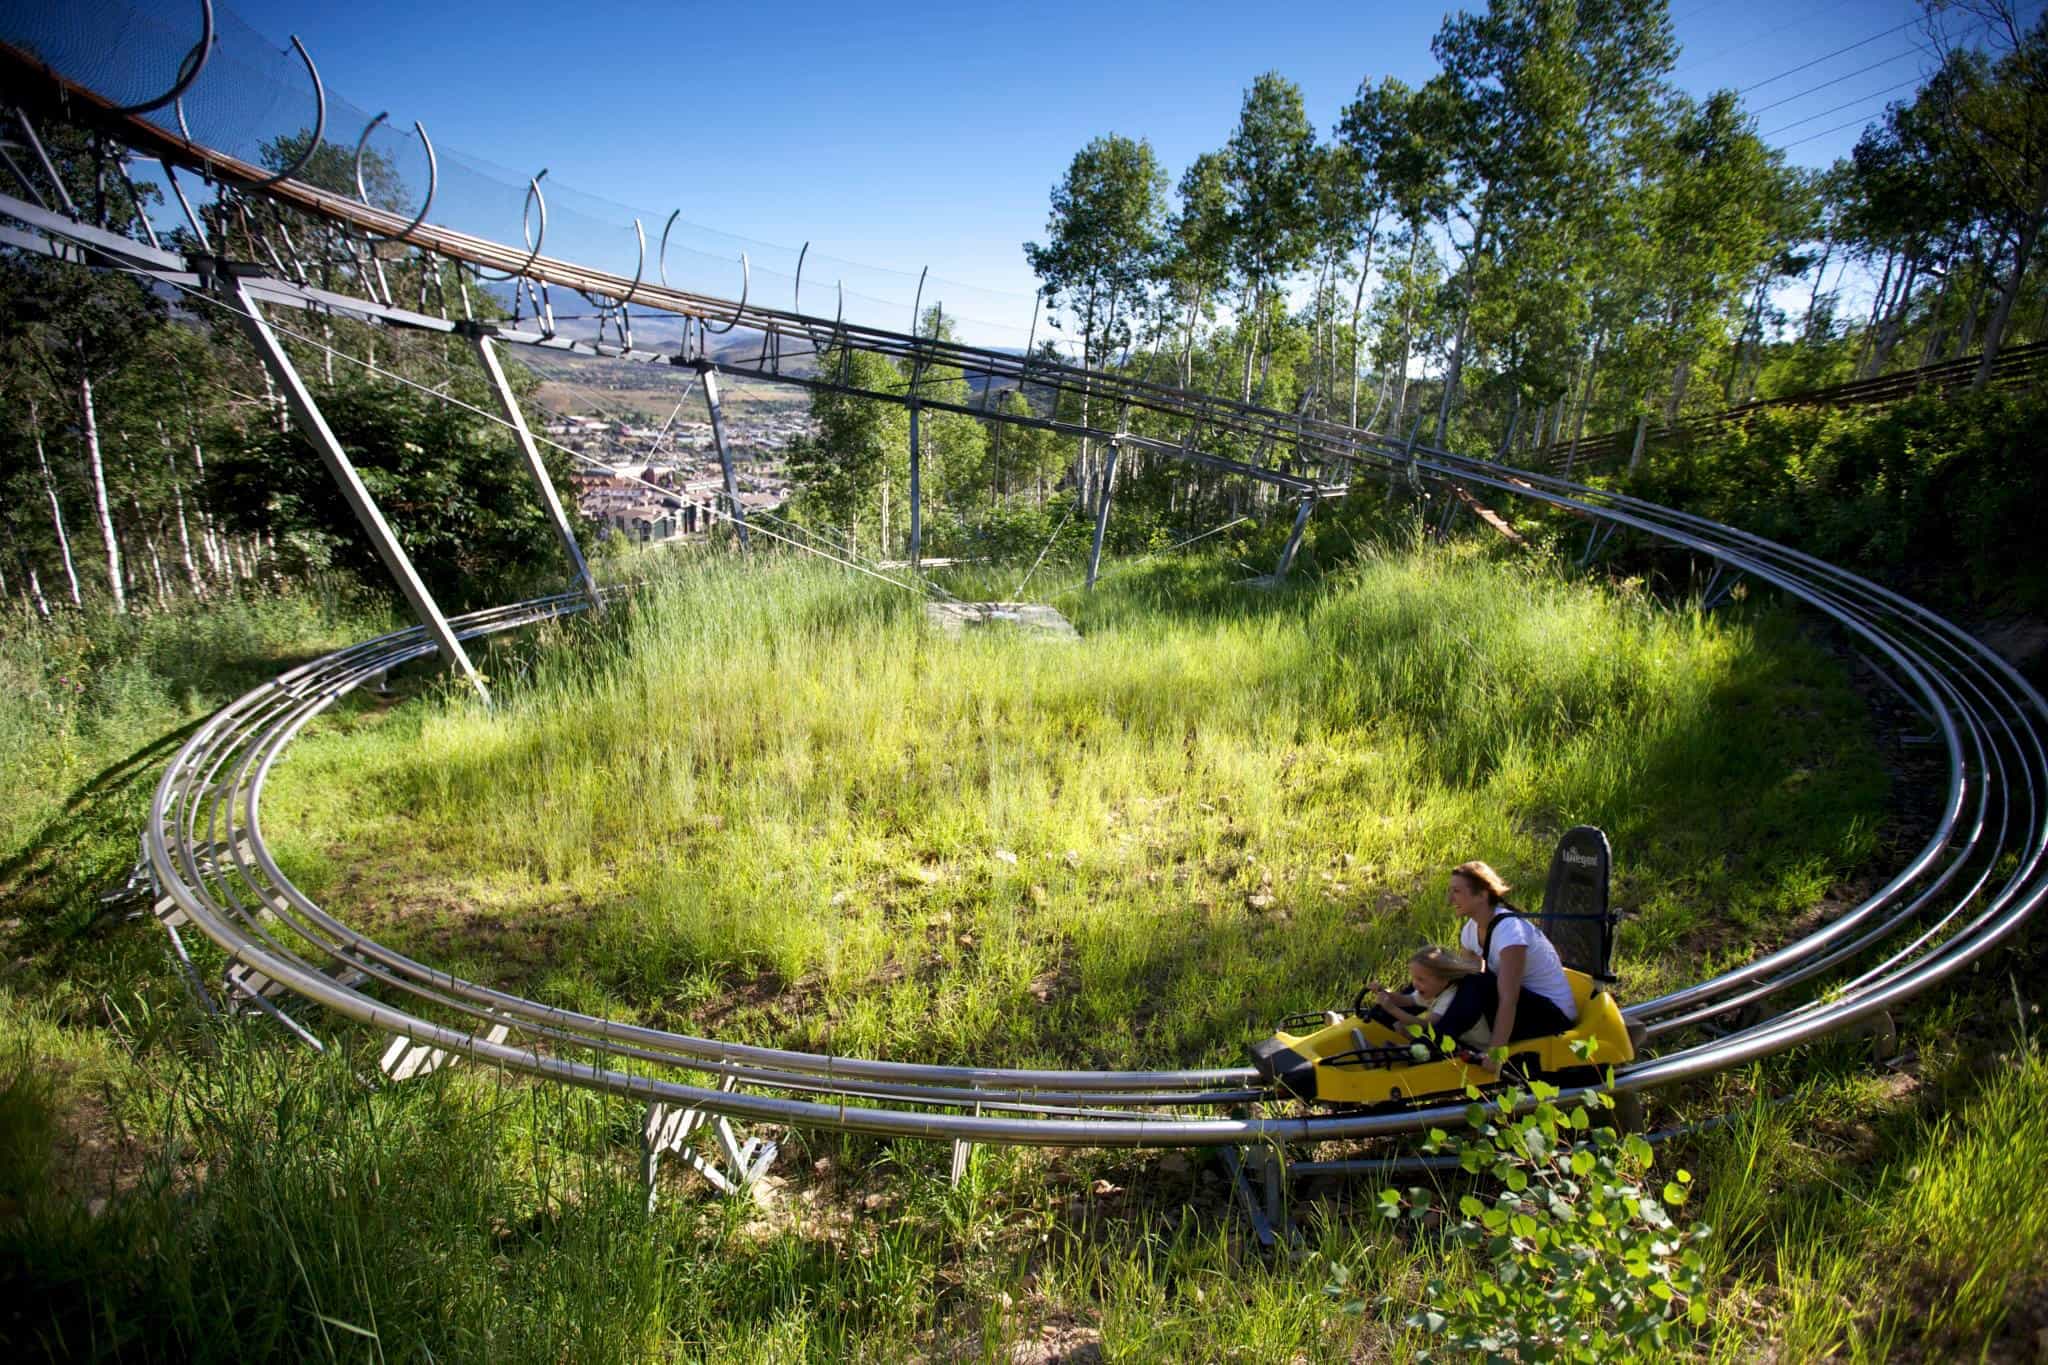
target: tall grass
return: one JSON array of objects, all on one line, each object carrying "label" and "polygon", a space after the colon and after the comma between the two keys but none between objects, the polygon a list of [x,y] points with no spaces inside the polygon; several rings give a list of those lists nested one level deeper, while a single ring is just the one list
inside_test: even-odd
[{"label": "tall grass", "polygon": [[2024,1037],[2016,1048],[1990,1056],[1965,1054],[1931,1070],[1935,1089],[1902,1107],[1875,1078],[1807,1084],[1775,1106],[1752,1106],[1706,1146],[1702,1176],[1708,1196],[1699,1216],[1717,1229],[1718,1269],[1753,1285],[1752,1327],[1761,1323],[1785,1359],[1885,1360],[1911,1346],[1922,1358],[2034,1359],[2048,1326],[2048,1210],[2038,1196],[2040,1173],[2048,1164],[2048,1054]]},{"label": "tall grass", "polygon": [[1535,894],[1557,833],[1586,820],[1616,837],[1623,903],[1642,914],[1630,980],[1646,988],[1665,976],[1665,953],[1701,926],[1801,907],[1867,853],[1884,785],[1852,694],[1783,617],[1709,618],[1463,550],[1384,550],[1311,588],[1265,597],[1231,587],[1226,564],[1161,564],[1120,578],[1074,608],[1084,640],[1065,646],[998,629],[949,640],[897,589],[804,566],[703,563],[656,584],[568,649],[536,647],[505,663],[495,712],[458,699],[302,745],[272,788],[273,832],[292,873],[347,914],[466,968],[566,1002],[799,1044],[957,1060],[1152,1063],[1235,1057],[1248,1028],[1287,1008],[1329,1002],[1449,925],[1441,870],[1482,855]]},{"label": "tall grass", "polygon": [[[482,652],[501,705],[490,714],[433,685],[400,707],[358,700],[295,748],[271,788],[270,827],[298,876],[341,911],[448,964],[619,1013],[904,1056],[1099,1062],[1228,1059],[1280,1009],[1323,1002],[1448,927],[1441,868],[1478,853],[1533,891],[1558,828],[1588,818],[1615,834],[1630,990],[1749,948],[1868,853],[1883,787],[1856,705],[1823,651],[1773,610],[1710,618],[1462,551],[1378,551],[1317,586],[1251,595],[1222,563],[1157,563],[1064,599],[1086,635],[1080,645],[932,634],[908,596],[788,565],[698,563],[602,620],[563,625]],[[672,1176],[650,1218],[633,1156],[639,1112],[622,1102],[457,1068],[403,1088],[368,1085],[377,1039],[325,1029],[336,1050],[314,1058],[261,1023],[201,1023],[182,1010],[153,925],[94,922],[88,868],[126,860],[154,766],[191,716],[296,654],[373,628],[284,603],[235,669],[177,688],[229,625],[142,623],[129,638],[162,640],[128,710],[89,703],[47,735],[76,754],[22,789],[50,813],[15,837],[13,971],[0,990],[0,1334],[28,1358],[842,1361],[1104,1359],[1409,1359],[1417,1345],[1398,1328],[1429,1273],[1472,1274],[1421,1229],[1406,1243],[1369,1211],[1372,1185],[1297,1193],[1308,1242],[1295,1257],[1254,1256],[1220,1172],[1200,1157],[982,1149],[955,1190],[943,1148],[790,1132],[762,1201],[713,1202]],[[1884,1082],[1844,1043],[1773,1061],[1676,1102],[1707,1112],[1751,1092],[1790,1091],[1675,1158],[1698,1169],[1722,1285],[1707,1351],[1730,1360],[2020,1353],[2045,1253],[2030,1177],[2045,1161],[2039,1052],[1943,1078],[1954,1112]],[[1337,1262],[1382,1312],[1344,1315],[1319,1292]],[[1950,1030],[1954,1011],[1921,1010],[1915,1029]],[[62,674],[43,651],[22,678]],[[48,705],[18,682],[5,705]]]},{"label": "tall grass", "polygon": [[[98,606],[43,622],[12,615],[0,620],[0,774],[6,785],[0,810],[0,939],[17,961],[66,962],[67,947],[83,947],[80,977],[59,974],[50,985],[59,991],[101,979],[98,951],[87,939],[103,909],[95,897],[118,883],[137,857],[139,832],[160,767],[197,722],[227,701],[292,664],[390,627],[390,610],[351,583],[337,578],[277,591],[260,589],[165,610],[139,607],[123,616]],[[117,983],[140,969],[131,957],[104,978]]]}]

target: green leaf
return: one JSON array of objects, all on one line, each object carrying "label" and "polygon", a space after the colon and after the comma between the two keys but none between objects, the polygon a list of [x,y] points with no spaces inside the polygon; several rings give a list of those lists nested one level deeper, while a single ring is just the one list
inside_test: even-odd
[{"label": "green leaf", "polygon": [[1467,1194],[1460,1197],[1458,1208],[1461,1214],[1468,1218],[1482,1218],[1486,1210],[1485,1206],[1481,1201],[1471,1194]]}]

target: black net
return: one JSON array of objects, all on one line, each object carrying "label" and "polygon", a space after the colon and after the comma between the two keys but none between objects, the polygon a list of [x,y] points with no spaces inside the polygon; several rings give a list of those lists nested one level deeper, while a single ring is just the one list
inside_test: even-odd
[{"label": "black net", "polygon": [[[631,206],[578,190],[560,173],[541,180],[547,211],[545,239],[529,183],[545,166],[499,167],[446,144],[437,145],[438,177],[430,177],[425,150],[404,107],[392,107],[383,121],[328,84],[324,120],[308,68],[282,32],[261,32],[228,7],[214,4],[214,37],[204,68],[182,97],[142,116],[159,127],[271,172],[295,168],[295,178],[347,196],[356,194],[359,145],[364,194],[371,203],[410,216],[422,211],[433,179],[428,221],[523,249],[539,243],[548,257],[705,295],[782,308],[905,333],[921,327],[936,307],[961,341],[1013,351],[1049,346],[1075,360],[1073,339],[1049,315],[1037,316],[1034,296],[844,260],[821,241],[815,248],[747,239],[706,224],[723,208],[722,187],[693,182],[687,141],[651,149],[645,187],[655,201]],[[0,5],[0,39],[29,53],[59,73],[123,105],[146,103],[171,90],[201,37],[199,0],[67,0],[63,3]],[[651,346],[675,345],[681,324],[634,306],[635,341]],[[590,337],[599,325],[573,296],[553,300],[567,336]],[[182,187],[202,212],[213,200],[212,190],[188,175]],[[137,178],[158,181],[155,170],[138,166]],[[764,187],[774,190],[773,172],[763,170]],[[502,288],[498,302],[510,308],[510,289]],[[741,254],[750,259],[750,277],[742,275]]]}]

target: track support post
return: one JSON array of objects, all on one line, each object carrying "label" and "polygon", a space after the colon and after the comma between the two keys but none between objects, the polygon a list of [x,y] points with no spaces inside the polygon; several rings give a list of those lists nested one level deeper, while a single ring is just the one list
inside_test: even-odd
[{"label": "track support post", "polygon": [[1286,579],[1294,562],[1308,522],[1315,506],[1316,499],[1311,493],[1301,499],[1289,538],[1286,542],[1273,574],[1276,584]]},{"label": "track support post", "polygon": [[516,398],[508,382],[490,336],[478,325],[471,323],[458,326],[458,330],[471,338],[534,480],[543,504],[560,539],[576,580],[596,612],[603,612],[603,602],[559,496],[550,478]]},{"label": "track support post", "polygon": [[215,287],[223,294],[266,369],[283,393],[303,434],[326,465],[385,566],[423,624],[436,641],[444,659],[468,680],[488,706],[490,700],[488,689],[329,425],[277,335],[271,330],[256,299],[245,282],[232,276],[224,264],[216,266]]},{"label": "track support post", "polygon": [[[972,1141],[955,1138],[951,1146],[950,1187],[957,1189],[964,1181],[971,1167],[975,1146]],[[982,1107],[978,1102],[971,1111],[975,1117],[981,1117]]]},{"label": "track support post", "polygon": [[[379,1070],[391,1082],[403,1082],[430,1074],[455,1060],[447,1051],[402,1035],[394,1034],[379,1059]],[[502,1022],[493,1025],[482,1037],[491,1044],[503,1044],[509,1033],[508,1025]]]},{"label": "track support post", "polygon": [[[651,1215],[657,1206],[659,1159],[667,1152],[702,1175],[721,1194],[731,1196],[749,1188],[766,1172],[780,1150],[775,1142],[756,1137],[739,1140],[729,1120],[701,1108],[678,1108],[654,1102],[646,1111],[642,1132],[643,1176],[646,1187],[646,1211]],[[696,1132],[709,1124],[717,1149],[707,1156],[692,1139]],[[717,1088],[728,1093],[736,1087],[732,1076],[725,1076]]]},{"label": "track support post", "polygon": [[1100,561],[1111,504],[1120,451],[1120,443],[1112,439],[1108,446],[1108,455],[1101,481],[1085,587],[1092,589],[1099,576]]},{"label": "track support post", "polygon": [[1233,1190],[1251,1223],[1254,1235],[1263,1250],[1272,1251],[1284,1233],[1291,1245],[1295,1234],[1285,1206],[1287,1169],[1284,1152],[1276,1147],[1257,1147],[1246,1149],[1224,1147],[1219,1149],[1231,1177]]},{"label": "track support post", "polygon": [[714,442],[722,469],[724,492],[727,503],[727,513],[735,526],[742,550],[751,550],[744,507],[740,500],[735,471],[724,429],[723,414],[716,369],[709,361],[700,360],[698,364],[712,427]]},{"label": "track support post", "polygon": [[907,403],[909,440],[908,446],[909,468],[910,535],[908,558],[913,574],[921,570],[921,532],[922,526],[920,412],[920,404],[913,398]]}]

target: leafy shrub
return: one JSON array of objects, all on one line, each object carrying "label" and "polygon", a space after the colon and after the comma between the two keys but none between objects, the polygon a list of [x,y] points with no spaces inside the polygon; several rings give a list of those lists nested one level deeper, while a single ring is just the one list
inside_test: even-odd
[{"label": "leafy shrub", "polygon": [[[1484,1273],[1468,1283],[1442,1274],[1427,1282],[1427,1306],[1406,1319],[1454,1350],[1484,1353],[1488,1360],[1598,1362],[1643,1358],[1705,1320],[1703,1259],[1696,1245],[1711,1234],[1704,1225],[1680,1229],[1668,1211],[1686,1202],[1691,1176],[1682,1169],[1655,1194],[1648,1187],[1652,1150],[1640,1135],[1621,1136],[1592,1119],[1615,1100],[1606,1091],[1592,1092],[1570,1108],[1558,1106],[1559,1088],[1533,1080],[1526,1091],[1512,1087],[1488,1104],[1469,1086],[1469,1138],[1432,1129],[1426,1150],[1455,1156],[1464,1172],[1492,1179],[1499,1191],[1489,1201],[1472,1192],[1460,1196],[1447,1236],[1453,1244],[1471,1248]],[[1382,1190],[1378,1207],[1385,1218],[1421,1222],[1439,1211],[1429,1189]],[[1329,1289],[1343,1297],[1348,1278],[1340,1273]]]},{"label": "leafy shrub", "polygon": [[2007,391],[1972,395],[1922,395],[1881,410],[1776,409],[1758,413],[1741,426],[1710,431],[1654,456],[1627,482],[1631,493],[1722,520],[1865,573],[1957,582],[1976,598],[2006,599],[2021,607],[2048,606],[2048,572],[2030,546],[2032,515],[2048,491],[2048,475],[2037,456],[2048,433],[2048,402],[2025,393]]}]

